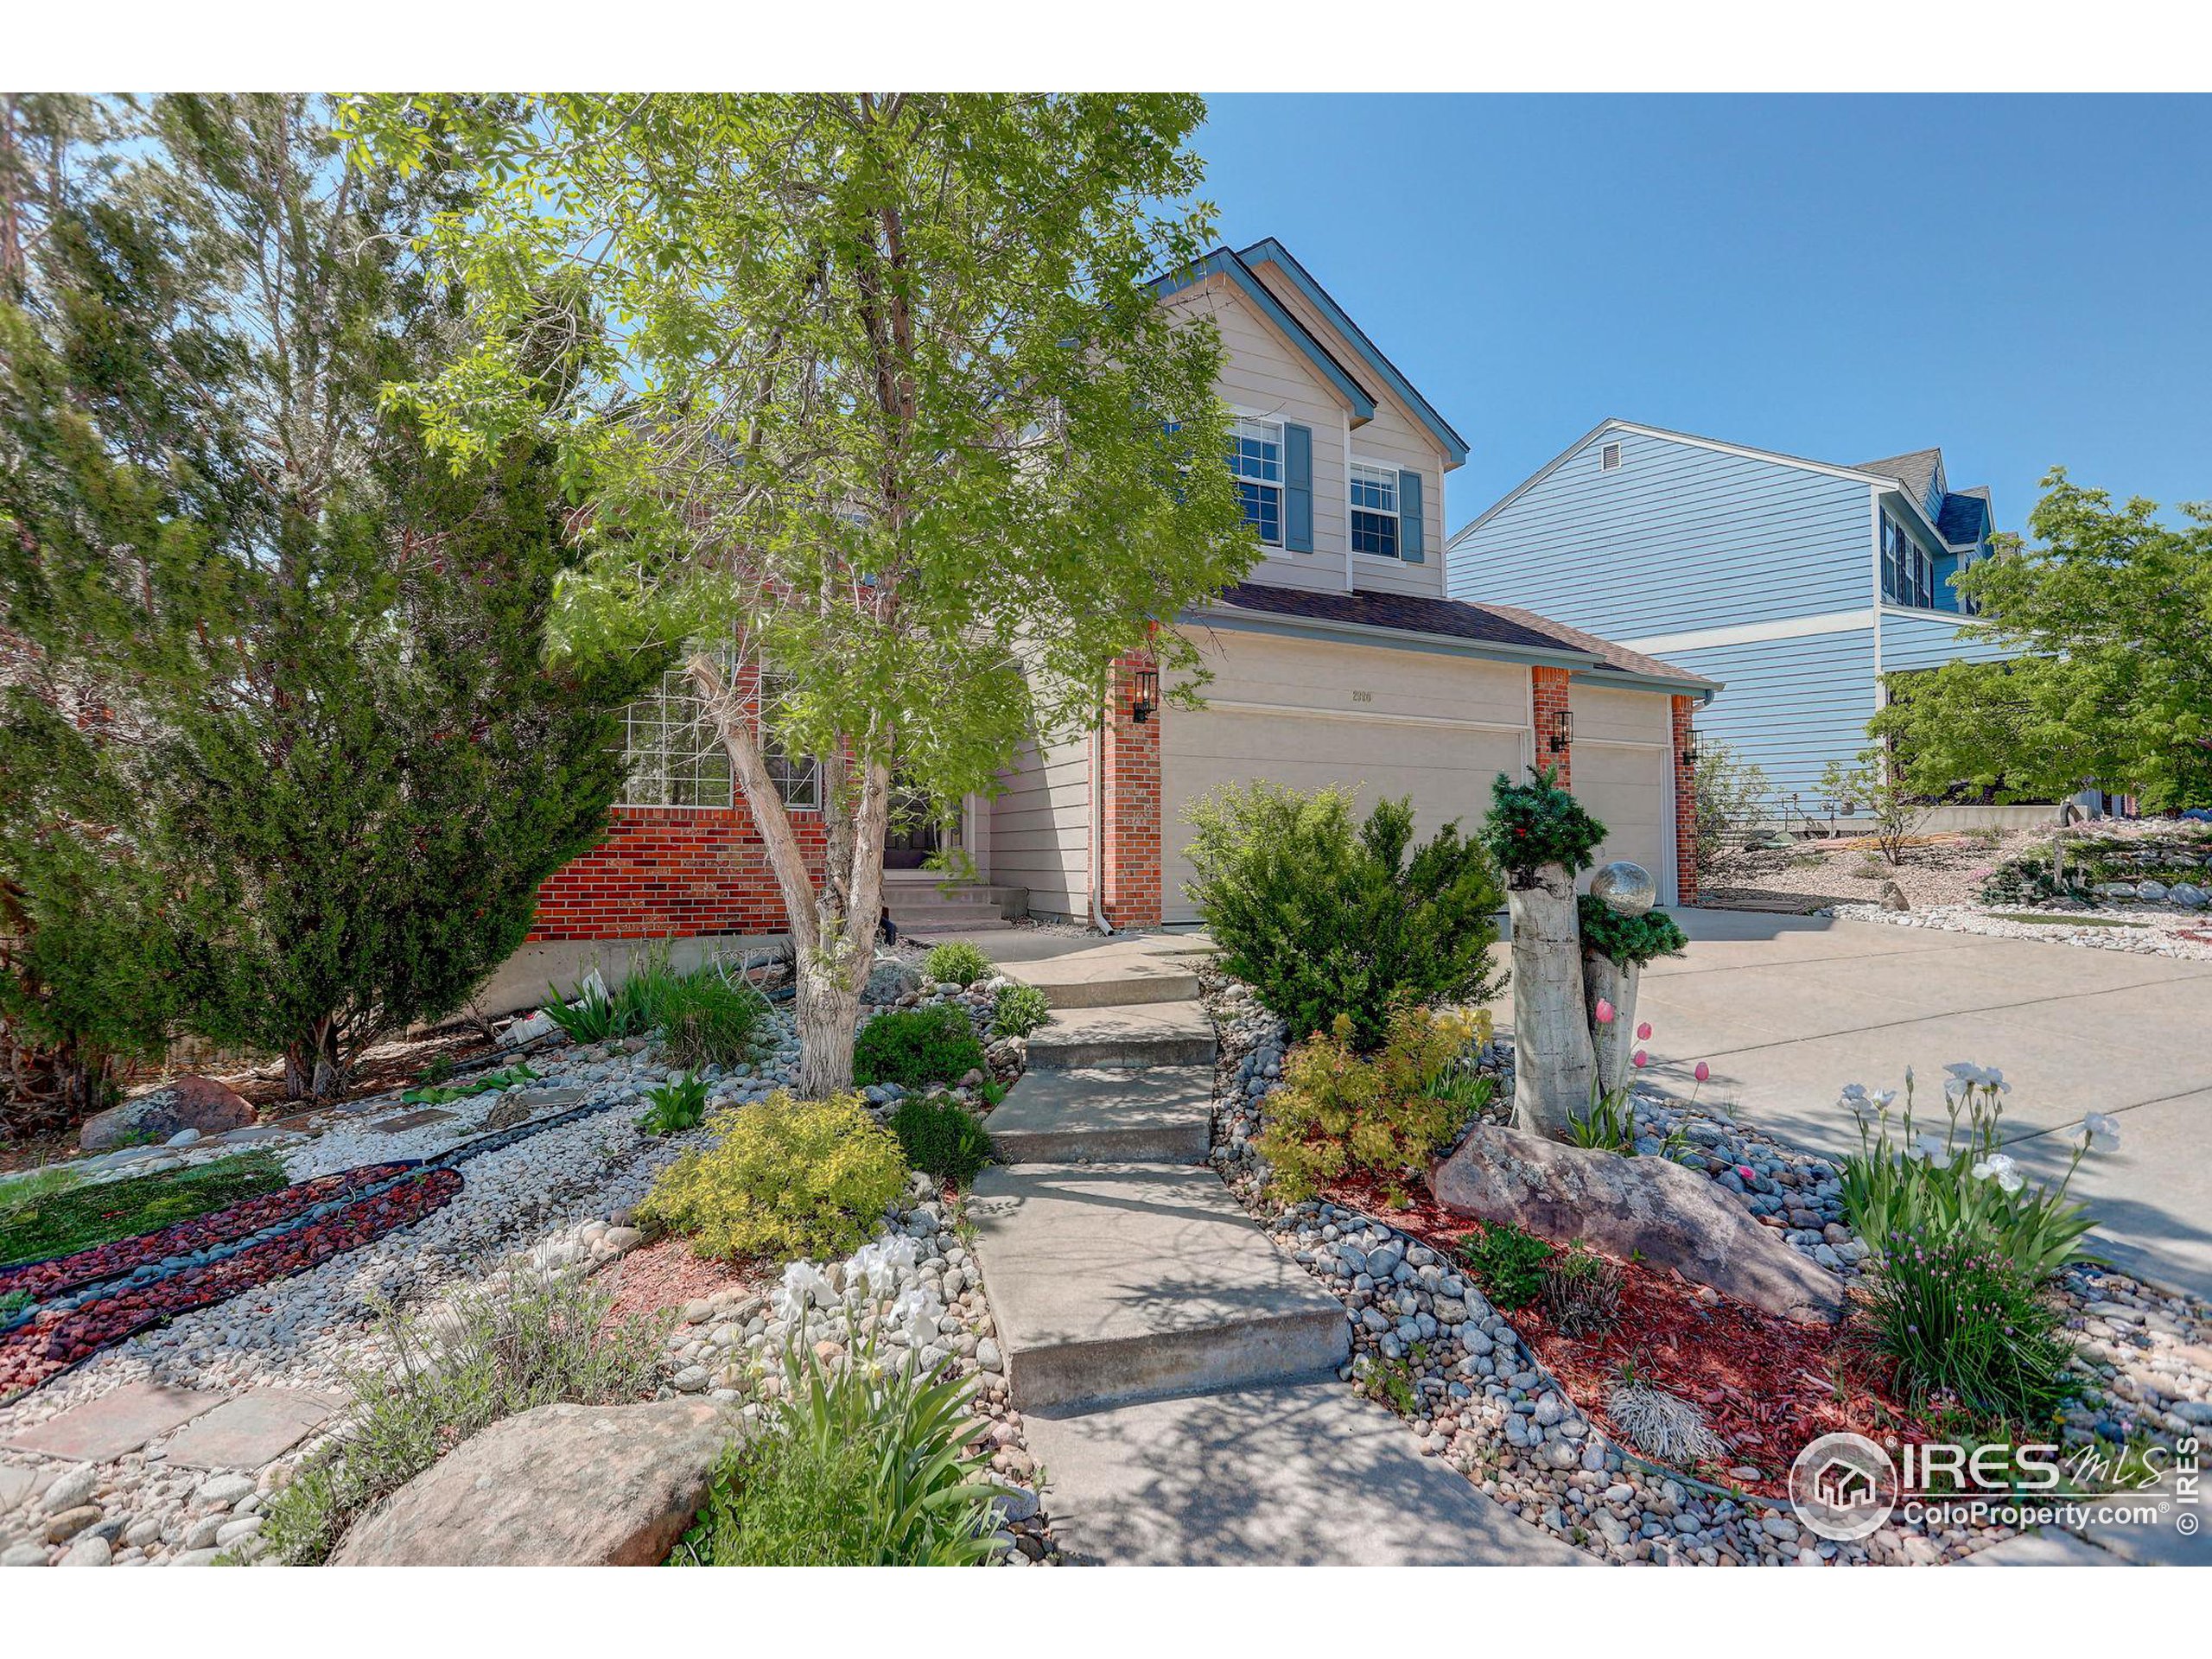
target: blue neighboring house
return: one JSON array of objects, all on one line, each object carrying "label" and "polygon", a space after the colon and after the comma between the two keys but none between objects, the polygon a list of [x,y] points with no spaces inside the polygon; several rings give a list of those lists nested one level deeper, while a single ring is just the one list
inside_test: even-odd
[{"label": "blue neighboring house", "polygon": [[1453,536],[1446,549],[1447,590],[1457,600],[1522,606],[1727,687],[1696,719],[1701,740],[1730,744],[1767,772],[1776,813],[1819,812],[1818,779],[1830,760],[1849,760],[1867,745],[1866,721],[1883,702],[1885,675],[2009,654],[1957,637],[1964,604],[1951,579],[1990,550],[1993,521],[1988,489],[1951,487],[1940,449],[1930,448],[1847,467],[1631,423],[1607,420]]}]

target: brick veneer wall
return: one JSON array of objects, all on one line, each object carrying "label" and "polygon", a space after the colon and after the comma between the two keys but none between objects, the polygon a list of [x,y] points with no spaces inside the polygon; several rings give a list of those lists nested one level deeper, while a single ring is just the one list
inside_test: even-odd
[{"label": "brick veneer wall", "polygon": [[1675,769],[1675,835],[1679,906],[1695,906],[1699,893],[1695,834],[1695,787],[1694,767],[1687,758],[1693,741],[1693,719],[1696,701],[1688,696],[1671,697],[1672,758]]},{"label": "brick veneer wall", "polygon": [[1557,785],[1571,790],[1571,744],[1554,751],[1550,746],[1554,715],[1570,709],[1570,671],[1541,665],[1531,668],[1535,751],[1537,766],[1555,768]]},{"label": "brick veneer wall", "polygon": [[[784,904],[760,836],[740,792],[728,807],[616,806],[601,843],[558,872],[539,889],[538,909],[527,944],[582,940],[683,938],[725,933],[755,935],[779,933],[788,925]],[[793,810],[789,816],[815,880],[820,881],[826,864],[826,828],[820,810]]]},{"label": "brick veneer wall", "polygon": [[1113,671],[1103,758],[1103,911],[1116,927],[1158,926],[1163,915],[1163,865],[1160,734],[1164,710],[1156,705],[1149,719],[1140,724],[1133,716],[1136,671],[1155,666],[1150,653],[1136,652],[1119,658]]}]

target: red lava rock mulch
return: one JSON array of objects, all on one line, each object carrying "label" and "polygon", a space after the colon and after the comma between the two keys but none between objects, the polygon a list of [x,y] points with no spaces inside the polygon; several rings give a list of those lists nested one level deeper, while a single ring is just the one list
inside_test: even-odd
[{"label": "red lava rock mulch", "polygon": [[[1604,1402],[1628,1363],[1640,1382],[1695,1402],[1730,1451],[1726,1467],[1709,1472],[1767,1497],[1784,1496],[1789,1465],[1804,1446],[1824,1433],[1850,1429],[1885,1442],[1926,1440],[1933,1433],[1892,1395],[1878,1360],[1849,1329],[1800,1325],[1723,1297],[1710,1302],[1670,1271],[1614,1260],[1624,1276],[1618,1321],[1603,1335],[1569,1338],[1554,1329],[1539,1304],[1503,1313],[1580,1409],[1624,1446],[1633,1444],[1615,1431]],[[1347,1183],[1328,1192],[1329,1200],[1380,1219],[1458,1260],[1459,1243],[1479,1232],[1478,1224],[1416,1194],[1409,1209],[1393,1209],[1372,1182]],[[1758,1468],[1757,1480],[1729,1475],[1736,1468]]]},{"label": "red lava rock mulch", "polygon": [[220,1262],[188,1268],[63,1313],[41,1314],[0,1337],[0,1404],[11,1400],[105,1348],[163,1319],[228,1299],[263,1283],[298,1273],[416,1221],[448,1202],[464,1185],[460,1173],[441,1166],[417,1171],[389,1191],[353,1202],[297,1230],[247,1248]]},{"label": "red lava rock mulch", "polygon": [[763,1290],[774,1278],[760,1261],[722,1262],[697,1256],[684,1239],[671,1237],[640,1247],[626,1255],[615,1271],[615,1300],[607,1315],[609,1322],[677,1307],[724,1289]]}]

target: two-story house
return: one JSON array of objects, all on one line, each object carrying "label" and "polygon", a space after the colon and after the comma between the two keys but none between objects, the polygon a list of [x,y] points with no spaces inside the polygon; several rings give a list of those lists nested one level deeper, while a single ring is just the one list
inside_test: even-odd
[{"label": "two-story house", "polygon": [[1728,685],[1727,695],[1697,718],[1699,741],[1726,743],[1767,773],[1776,816],[1822,811],[1817,784],[1830,760],[1850,761],[1867,746],[1866,723],[1883,702],[1887,676],[2005,654],[1958,636],[1962,602],[1951,579],[1990,550],[1993,519],[1986,488],[1952,489],[1938,448],[1851,466],[1835,465],[1614,419],[1597,427],[1452,537],[1447,550],[1451,592],[1465,600],[1523,604]]},{"label": "two-story house", "polygon": [[[995,793],[971,796],[953,823],[900,836],[887,850],[888,906],[909,929],[988,927],[1016,913],[1124,927],[1189,921],[1186,807],[1217,785],[1263,778],[1304,789],[1337,783],[1365,801],[1410,795],[1423,836],[1453,818],[1471,832],[1487,807],[1494,776],[1555,766],[1611,830],[1606,855],[1634,858],[1653,869],[1669,903],[1694,897],[1684,753],[1693,708],[1712,696],[1714,681],[1511,605],[1455,601],[1445,594],[1445,478],[1467,454],[1459,433],[1285,248],[1270,239],[1209,257],[1156,283],[1160,301],[1180,318],[1211,321],[1227,348],[1218,390],[1235,416],[1228,455],[1261,556],[1246,582],[1172,624],[1198,641],[1213,673],[1201,712],[1169,707],[1147,659],[1124,663],[1092,730],[1018,752]],[[499,982],[528,995],[606,941],[667,938],[753,938],[780,931],[783,917],[760,843],[709,724],[679,676],[631,712],[632,786],[602,844],[548,882],[530,946]],[[814,768],[793,763],[780,771],[801,837],[821,835]],[[949,895],[924,860],[956,846],[977,878]]]}]

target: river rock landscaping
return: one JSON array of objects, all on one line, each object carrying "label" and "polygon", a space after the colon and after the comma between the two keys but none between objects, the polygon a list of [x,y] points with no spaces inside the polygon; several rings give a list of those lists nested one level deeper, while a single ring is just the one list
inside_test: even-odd
[{"label": "river rock landscaping", "polygon": [[[1287,1209],[1268,1203],[1257,1150],[1268,1096],[1282,1087],[1287,1032],[1249,988],[1211,969],[1202,977],[1220,1035],[1212,1161],[1275,1238],[1344,1303],[1354,1351],[1343,1378],[1397,1411],[1425,1454],[1443,1459],[1529,1522],[1609,1561],[1674,1564],[1929,1564],[1962,1558],[2008,1535],[2004,1527],[1912,1529],[1898,1516],[1861,1542],[1833,1542],[1801,1531],[1779,1484],[1794,1454],[1812,1435],[1848,1427],[1891,1440],[1922,1438],[1933,1426],[1890,1395],[1847,1331],[1790,1325],[1630,1261],[1611,1264],[1621,1279],[1618,1321],[1599,1340],[1567,1336],[1541,1306],[1503,1313],[1477,1285],[1461,1249],[1472,1229],[1420,1196],[1398,1209],[1375,1186],[1351,1181]],[[2212,1308],[2107,1270],[2075,1265],[2058,1281],[2081,1395],[2063,1414],[2069,1452],[2200,1431],[2212,1408]],[[1837,1169],[1639,1082],[1635,1110],[1640,1150],[1697,1167],[1797,1249],[1850,1282],[1868,1253],[1845,1225]],[[1616,1431],[1609,1408],[1624,1378],[1697,1402],[1718,1440],[1695,1470],[1653,1460]],[[1493,1041],[1477,1060],[1503,1079],[1511,1065],[1510,1044]],[[1505,1077],[1484,1116],[1500,1121],[1511,1092]]]},{"label": "river rock landscaping", "polygon": [[[919,1174],[861,1250],[837,1262],[701,1262],[672,1242],[654,1246],[626,1286],[622,1264],[646,1242],[631,1216],[664,1169],[711,1141],[713,1123],[663,1136],[639,1128],[645,1093],[671,1073],[653,1038],[574,1045],[556,1034],[534,1036],[501,1053],[499,1085],[470,1092],[467,1075],[446,1079],[435,1105],[387,1097],[348,1103],[343,1110],[80,1160],[87,1182],[115,1181],[267,1147],[294,1185],[164,1230],[2,1274],[0,1351],[15,1398],[0,1408],[0,1561],[10,1565],[196,1564],[259,1556],[264,1510],[336,1428],[348,1372],[389,1363],[382,1313],[391,1306],[430,1308],[452,1292],[499,1287],[518,1274],[613,1272],[620,1304],[670,1318],[655,1397],[705,1396],[755,1414],[782,1384],[773,1357],[796,1340],[832,1364],[856,1341],[917,1354],[975,1380],[976,1443],[1014,1494],[1001,1502],[1001,1558],[1024,1563],[1053,1559],[1049,1531],[1027,1483],[1035,1473],[1007,1398],[978,1268],[958,1239],[958,1195]],[[1001,978],[924,985],[917,951],[898,951],[878,964],[864,1015],[944,1004],[966,1016],[986,1064],[926,1092],[886,1082],[862,1091],[875,1116],[888,1120],[910,1093],[932,1092],[980,1116],[1021,1062],[1021,1039],[993,1033]],[[217,1410],[274,1400],[301,1424],[249,1468],[189,1464],[188,1437]],[[798,1046],[786,1007],[768,1015],[753,1060],[703,1069],[711,1108],[763,1100],[795,1077]],[[534,1076],[508,1072],[518,1052]]]}]

